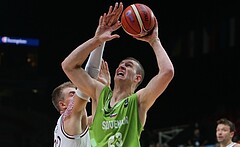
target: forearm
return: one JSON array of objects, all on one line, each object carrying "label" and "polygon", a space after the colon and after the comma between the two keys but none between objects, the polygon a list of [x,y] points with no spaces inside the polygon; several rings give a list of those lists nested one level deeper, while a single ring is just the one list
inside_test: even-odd
[{"label": "forearm", "polygon": [[138,95],[140,95],[141,102],[142,101],[144,101],[144,106],[143,104],[144,110],[148,110],[153,104],[156,100],[164,91],[167,87],[169,83],[172,79],[174,74],[174,69],[171,61],[168,56],[159,39],[160,38],[156,38],[152,41],[149,41],[149,43],[153,49],[157,61],[157,65],[159,69],[157,74],[152,78],[144,89],[145,90],[139,91]]},{"label": "forearm", "polygon": [[85,68],[85,69],[90,76],[95,79],[99,78],[98,77],[98,73],[99,75],[100,68],[103,52],[105,46],[105,42],[99,46],[94,50],[91,53],[88,60],[86,65]]},{"label": "forearm", "polygon": [[172,63],[167,53],[162,45],[160,39],[158,38],[156,38],[150,42],[150,44],[152,47],[156,56],[157,61],[159,69],[161,72],[166,71],[166,72],[171,71],[173,72],[174,68],[173,70],[173,66]]},{"label": "forearm", "polygon": [[[91,52],[85,67],[85,70],[92,78],[97,79],[98,77],[98,73],[99,75],[101,61],[103,53],[103,51],[105,46],[105,42],[99,46],[94,50]],[[76,93],[78,96],[79,97],[85,100],[89,100],[89,97],[83,93],[82,93],[78,88]]]}]

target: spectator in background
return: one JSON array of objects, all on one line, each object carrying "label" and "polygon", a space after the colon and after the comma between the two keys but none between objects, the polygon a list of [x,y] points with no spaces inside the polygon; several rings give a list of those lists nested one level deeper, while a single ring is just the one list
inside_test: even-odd
[{"label": "spectator in background", "polygon": [[217,119],[216,135],[217,142],[219,143],[220,147],[240,147],[240,144],[236,142],[233,142],[233,138],[235,134],[236,128],[235,129],[235,124],[229,120],[225,118],[222,118],[218,120]]},{"label": "spectator in background", "polygon": [[193,129],[192,136],[187,142],[186,146],[189,147],[202,147],[208,143],[208,141],[204,136],[202,133],[202,132],[198,124],[199,123],[195,123],[195,125]]}]

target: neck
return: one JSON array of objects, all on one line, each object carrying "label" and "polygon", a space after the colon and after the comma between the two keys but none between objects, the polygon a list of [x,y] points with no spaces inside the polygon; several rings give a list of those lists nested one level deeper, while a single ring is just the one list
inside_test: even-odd
[{"label": "neck", "polygon": [[118,102],[127,97],[131,95],[133,93],[129,90],[131,89],[126,89],[114,88],[113,93],[111,100],[111,104],[110,105],[112,106],[116,104]]},{"label": "neck", "polygon": [[235,144],[231,141],[227,142],[225,145],[225,143],[221,143],[220,146],[221,147],[233,147],[233,144]]},{"label": "neck", "polygon": [[111,97],[115,100],[113,101],[118,101],[131,95],[132,93],[132,92],[125,90],[116,90],[116,88],[113,92],[113,96]]}]

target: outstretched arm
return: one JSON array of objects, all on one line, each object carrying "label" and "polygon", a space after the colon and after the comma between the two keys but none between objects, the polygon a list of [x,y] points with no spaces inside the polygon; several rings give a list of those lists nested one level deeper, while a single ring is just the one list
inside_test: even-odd
[{"label": "outstretched arm", "polygon": [[[85,67],[85,69],[90,76],[95,79],[99,78],[98,77],[98,73],[100,72],[100,66],[104,49],[105,45],[105,42],[102,43],[104,44],[102,44],[93,51],[92,51]],[[112,17],[107,17],[105,21],[108,22],[107,25],[110,26],[117,23],[122,11],[123,7],[122,3],[119,4],[117,3],[116,2],[113,10],[111,5],[107,14],[107,16],[111,16]]]},{"label": "outstretched arm", "polygon": [[[99,19],[99,24],[94,36],[94,37],[88,40],[79,46],[68,55],[62,63],[62,68],[67,76],[79,90],[77,91],[80,93],[78,97],[74,96],[74,105],[71,110],[71,114],[64,122],[65,130],[70,134],[77,134],[81,130],[79,125],[81,120],[82,124],[84,122],[88,123],[86,121],[80,119],[79,115],[85,115],[85,108],[87,101],[83,98],[94,97],[95,87],[94,83],[98,83],[99,85],[103,85],[95,79],[98,74],[105,42],[119,37],[117,34],[112,35],[111,33],[120,27],[121,25],[118,19],[122,11],[123,6],[121,2],[119,6],[116,2],[114,9],[111,5],[107,14],[105,12]],[[85,68],[88,72],[88,74],[81,66],[91,52],[91,54],[87,64]],[[84,93],[88,95],[80,95]],[[81,117],[85,119],[87,117]],[[90,87],[88,88],[85,87]]]},{"label": "outstretched arm", "polygon": [[145,88],[142,89],[137,92],[138,96],[139,108],[140,106],[139,112],[140,118],[142,122],[143,126],[145,124],[146,114],[146,113],[150,108],[158,97],[162,94],[167,87],[170,82],[173,78],[174,74],[174,68],[172,63],[167,53],[162,45],[158,35],[158,23],[156,17],[155,19],[155,23],[156,21],[155,27],[152,33],[147,36],[146,36],[139,38],[135,38],[139,40],[148,42],[152,48],[155,54],[159,71],[158,72],[150,81]]},{"label": "outstretched arm", "polygon": [[[93,78],[96,79],[98,79],[98,74],[99,76],[101,62],[104,49],[105,45],[105,42],[102,44],[94,50],[91,52],[85,67],[85,71]],[[76,93],[78,97],[89,101],[90,97],[82,92],[78,89],[77,89]]]},{"label": "outstretched arm", "polygon": [[112,7],[110,7],[108,13],[104,13],[99,19],[99,24],[94,36],[94,37],[88,40],[79,46],[69,54],[62,63],[62,66],[63,70],[68,77],[78,88],[80,90],[87,95],[94,99],[96,96],[96,90],[97,86],[104,86],[103,84],[94,79],[87,73],[85,71],[82,67],[82,65],[90,53],[96,48],[97,48],[105,42],[120,37],[118,34],[113,34],[111,33],[121,27],[121,23],[118,20],[119,17],[122,11],[123,7],[122,3],[118,4],[119,3],[116,3],[114,8],[112,11]]}]

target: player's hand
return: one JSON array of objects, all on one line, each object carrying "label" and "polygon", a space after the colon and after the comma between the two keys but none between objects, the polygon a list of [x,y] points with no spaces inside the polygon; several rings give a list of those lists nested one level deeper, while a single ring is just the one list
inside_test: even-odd
[{"label": "player's hand", "polygon": [[111,82],[111,78],[108,66],[108,63],[102,59],[101,67],[98,77],[98,79],[96,79],[105,85],[109,86],[110,87]]},{"label": "player's hand", "polygon": [[158,23],[156,17],[155,18],[155,25],[153,29],[148,35],[140,37],[134,37],[135,39],[147,42],[151,45],[153,42],[159,39],[158,36]]},{"label": "player's hand", "polygon": [[121,15],[123,11],[123,4],[121,1],[120,3],[116,2],[114,8],[115,9],[111,9],[114,7],[110,6],[109,9],[106,20],[106,24],[109,26],[111,26],[118,22]]},{"label": "player's hand", "polygon": [[109,10],[107,14],[105,13],[101,16],[100,16],[99,20],[99,24],[97,29],[95,33],[95,38],[96,38],[102,42],[109,41],[113,39],[121,37],[117,34],[111,34],[115,31],[121,27],[121,22],[118,20],[122,12],[123,8],[123,6],[121,2],[120,4],[117,3],[112,11],[112,6],[109,7]]}]

